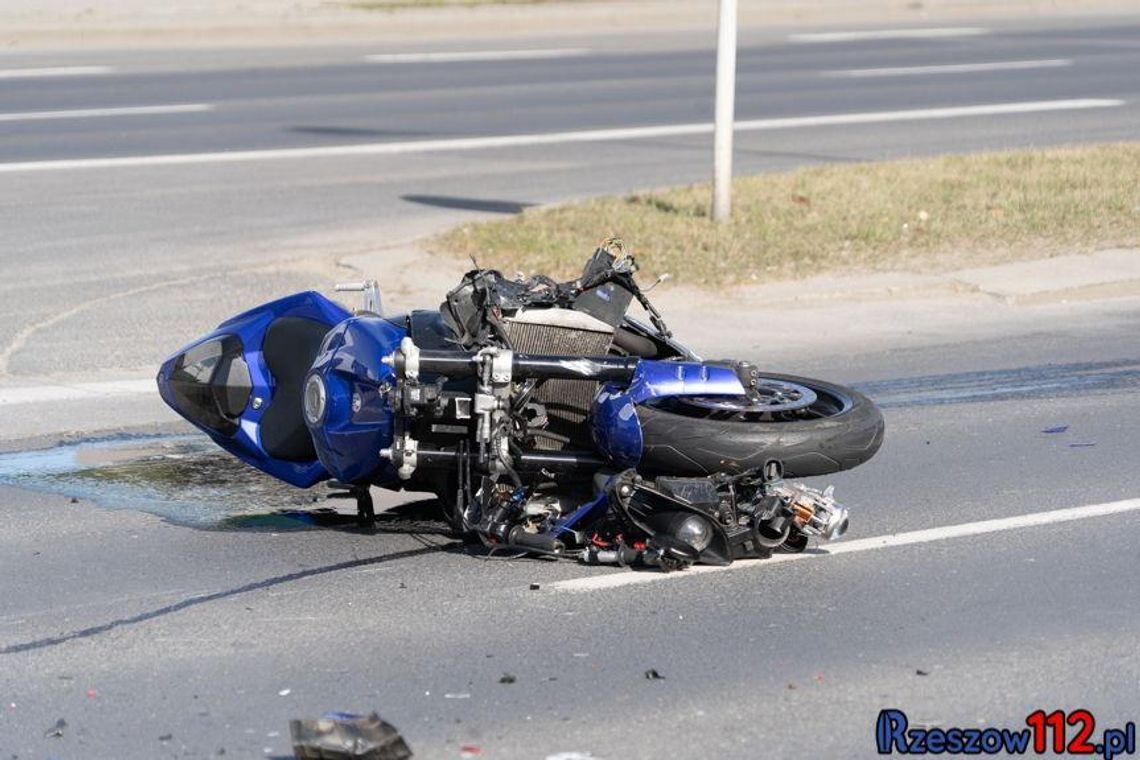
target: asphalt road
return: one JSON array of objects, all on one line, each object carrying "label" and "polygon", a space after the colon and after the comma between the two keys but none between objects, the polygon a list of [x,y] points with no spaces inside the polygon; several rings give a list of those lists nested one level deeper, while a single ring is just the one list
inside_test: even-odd
[{"label": "asphalt road", "polygon": [[[1140,422],[1140,321],[1135,300],[1028,307],[981,328],[970,322],[899,346],[868,341],[840,355],[810,348],[765,355],[762,340],[748,353],[867,389],[885,408],[889,431],[882,453],[865,466],[832,479],[853,509],[852,540],[934,529],[924,542],[607,588],[556,586],[613,572],[539,561],[491,562],[472,557],[434,530],[425,504],[396,513],[379,536],[334,529],[281,531],[192,528],[130,505],[10,488],[0,491],[0,756],[106,758],[289,756],[286,720],[333,710],[380,710],[423,757],[459,757],[467,744],[488,757],[540,757],[571,751],[602,757],[872,757],[876,714],[893,706],[924,725],[1020,728],[1033,709],[1091,709],[1102,729],[1135,720],[1138,700],[1136,509],[955,538],[938,529],[1140,497],[1134,438]],[[359,57],[297,65],[259,53],[257,70],[199,64],[193,72],[135,70],[127,53],[116,57],[117,74],[0,81],[4,114],[198,103],[214,108],[191,113],[0,121],[0,212],[3,216],[0,344],[9,388],[52,373],[70,380],[144,375],[165,352],[252,301],[334,276],[338,258],[520,205],[705,178],[709,137],[696,135],[355,156],[300,155],[145,166],[44,165],[5,172],[3,164],[318,147],[693,123],[709,118],[710,52],[675,50],[504,63],[360,64]],[[742,51],[739,119],[762,119],[1097,98],[1124,104],[1029,113],[773,128],[738,135],[740,171],[915,153],[1137,137],[1139,22],[1108,27],[997,29],[985,35],[914,40],[771,44]],[[1044,68],[876,75],[825,72],[1014,61],[1072,61]],[[129,404],[114,413],[75,410],[73,427],[84,433],[133,425]],[[51,416],[58,403],[22,405],[23,415]],[[62,737],[44,737],[60,717],[68,722]]]}]

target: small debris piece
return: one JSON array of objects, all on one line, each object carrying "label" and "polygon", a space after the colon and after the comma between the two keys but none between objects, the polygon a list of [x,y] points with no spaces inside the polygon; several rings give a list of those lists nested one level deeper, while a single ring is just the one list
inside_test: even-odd
[{"label": "small debris piece", "polygon": [[786,687],[789,690],[796,690],[797,686],[793,683],[789,682]]},{"label": "small debris piece", "polygon": [[1067,445],[1071,448],[1090,448],[1096,446],[1096,442],[1074,442]]},{"label": "small debris piece", "polygon": [[53,726],[46,731],[44,733],[45,738],[59,738],[63,736],[64,732],[68,725],[64,718],[59,718]]},{"label": "small debris piece", "polygon": [[71,505],[72,504],[78,504],[79,502],[78,498],[74,497],[73,496],[70,500]]},{"label": "small debris piece", "polygon": [[287,696],[291,693],[291,689],[287,688],[283,689],[278,692],[278,696],[283,697]]},{"label": "small debris piece", "polygon": [[467,699],[471,697],[471,693],[467,693],[445,693],[445,699]]},{"label": "small debris piece", "polygon": [[168,733],[158,737],[159,742],[167,742],[172,741],[173,737],[172,733]]},{"label": "small debris piece", "polygon": [[505,673],[499,677],[499,684],[512,684],[516,682],[516,675]]},{"label": "small debris piece", "polygon": [[95,689],[90,689],[86,691],[86,695],[89,699],[93,699],[97,698],[98,694]]},{"label": "small debris piece", "polygon": [[659,673],[656,669],[651,668],[645,671],[645,678],[649,680],[664,680],[665,677]]},{"label": "small debris piece", "polygon": [[481,755],[483,751],[482,748],[476,745],[461,745],[460,749],[461,757],[466,758],[475,757]]},{"label": "small debris piece", "polygon": [[1045,434],[1060,434],[1065,432],[1069,429],[1069,425],[1060,425],[1058,426],[1054,426],[1043,429],[1041,432]]},{"label": "small debris piece", "polygon": [[541,585],[538,583],[531,583],[529,586],[529,590],[533,591],[541,589]]},{"label": "small debris piece", "polygon": [[366,717],[344,713],[334,713],[316,720],[291,720],[290,727],[295,760],[407,760],[412,757],[412,752],[398,730],[374,713]]},{"label": "small debris piece", "polygon": [[918,676],[928,676],[930,672],[920,669],[916,669],[915,674]]}]

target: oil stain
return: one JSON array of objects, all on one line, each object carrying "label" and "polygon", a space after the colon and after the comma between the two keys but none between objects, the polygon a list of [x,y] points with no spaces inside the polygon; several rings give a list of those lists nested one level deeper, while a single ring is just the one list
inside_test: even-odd
[{"label": "oil stain", "polygon": [[884,408],[914,407],[1021,399],[1037,399],[1095,395],[1140,389],[1140,359],[1124,359],[1113,361],[1041,365],[999,370],[944,374],[861,383],[855,387]]},{"label": "oil stain", "polygon": [[[323,528],[356,529],[356,516],[350,500],[327,501],[328,489],[319,485],[305,491],[278,481],[219,450],[207,437],[195,435],[121,438],[80,442],[49,449],[0,455],[0,484],[69,496],[114,509],[131,509],[154,514],[172,523],[198,528],[278,531]],[[447,533],[446,525],[437,517],[435,500],[423,500],[399,506],[378,516],[377,528],[384,532],[419,533]]]}]

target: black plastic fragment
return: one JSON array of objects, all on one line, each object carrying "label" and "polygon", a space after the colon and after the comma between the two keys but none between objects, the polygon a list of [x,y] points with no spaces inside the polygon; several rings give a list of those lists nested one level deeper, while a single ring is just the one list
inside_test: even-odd
[{"label": "black plastic fragment", "polygon": [[290,730],[295,760],[406,760],[412,757],[412,752],[398,730],[374,712],[367,717],[344,713],[331,713],[319,719],[290,720]]},{"label": "black plastic fragment", "polygon": [[46,731],[44,733],[45,738],[59,738],[63,736],[64,732],[68,725],[64,718],[59,718],[53,726]]},{"label": "black plastic fragment", "polygon": [[656,669],[651,668],[645,671],[645,678],[651,680],[664,680],[665,677],[659,673]]},{"label": "black plastic fragment", "polygon": [[512,674],[508,673],[504,673],[499,679],[499,684],[512,684],[516,682],[517,678]]}]

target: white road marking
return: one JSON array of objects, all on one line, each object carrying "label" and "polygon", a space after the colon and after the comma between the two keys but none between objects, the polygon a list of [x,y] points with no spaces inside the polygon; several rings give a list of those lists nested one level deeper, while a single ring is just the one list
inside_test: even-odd
[{"label": "white road marking", "polygon": [[977,27],[944,27],[942,28],[909,28],[839,32],[803,33],[788,35],[787,40],[792,43],[820,43],[901,39],[915,39],[948,38],[985,35],[989,33],[989,29]]},{"label": "white road marking", "polygon": [[24,387],[0,387],[0,408],[17,405],[103,398],[114,396],[158,394],[154,379],[145,379],[66,384],[46,384]]},{"label": "white road marking", "polygon": [[213,110],[215,106],[208,104],[179,104],[175,105],[164,105],[74,110],[44,111],[17,113],[0,113],[0,122],[9,122],[51,120],[156,115],[204,112]]},{"label": "white road marking", "polygon": [[588,48],[558,48],[552,49],[481,51],[470,51],[374,54],[365,56],[366,61],[374,63],[394,64],[498,61],[552,59],[585,56],[592,51]]},{"label": "white road marking", "polygon": [[[0,163],[0,173],[9,173],[109,168],[144,167],[363,156],[398,155],[575,143],[614,141],[711,134],[714,128],[711,122],[686,124],[545,133],[314,147],[59,160]],[[1126,101],[1115,99],[1078,99],[1005,103],[968,106],[736,121],[736,130],[740,132],[841,125],[864,124],[1018,114],[1116,107],[1124,105]]]},{"label": "white road marking", "polygon": [[83,76],[104,75],[115,73],[116,69],[109,66],[69,66],[68,67],[22,68],[0,70],[0,80],[9,79],[49,78]]},{"label": "white road marking", "polygon": [[1020,515],[1009,517],[839,542],[818,552],[798,554],[778,554],[769,559],[738,561],[728,566],[699,566],[675,573],[623,571],[544,584],[545,589],[580,592],[600,590],[667,580],[676,580],[703,574],[755,569],[779,563],[819,559],[838,555],[926,543],[1107,516],[1127,512],[1140,511],[1140,498]]},{"label": "white road marking", "polygon": [[1041,59],[1039,60],[1028,60],[922,66],[832,70],[820,72],[822,76],[837,78],[872,78],[950,74],[995,71],[1026,70],[1072,66],[1072,59]]}]

